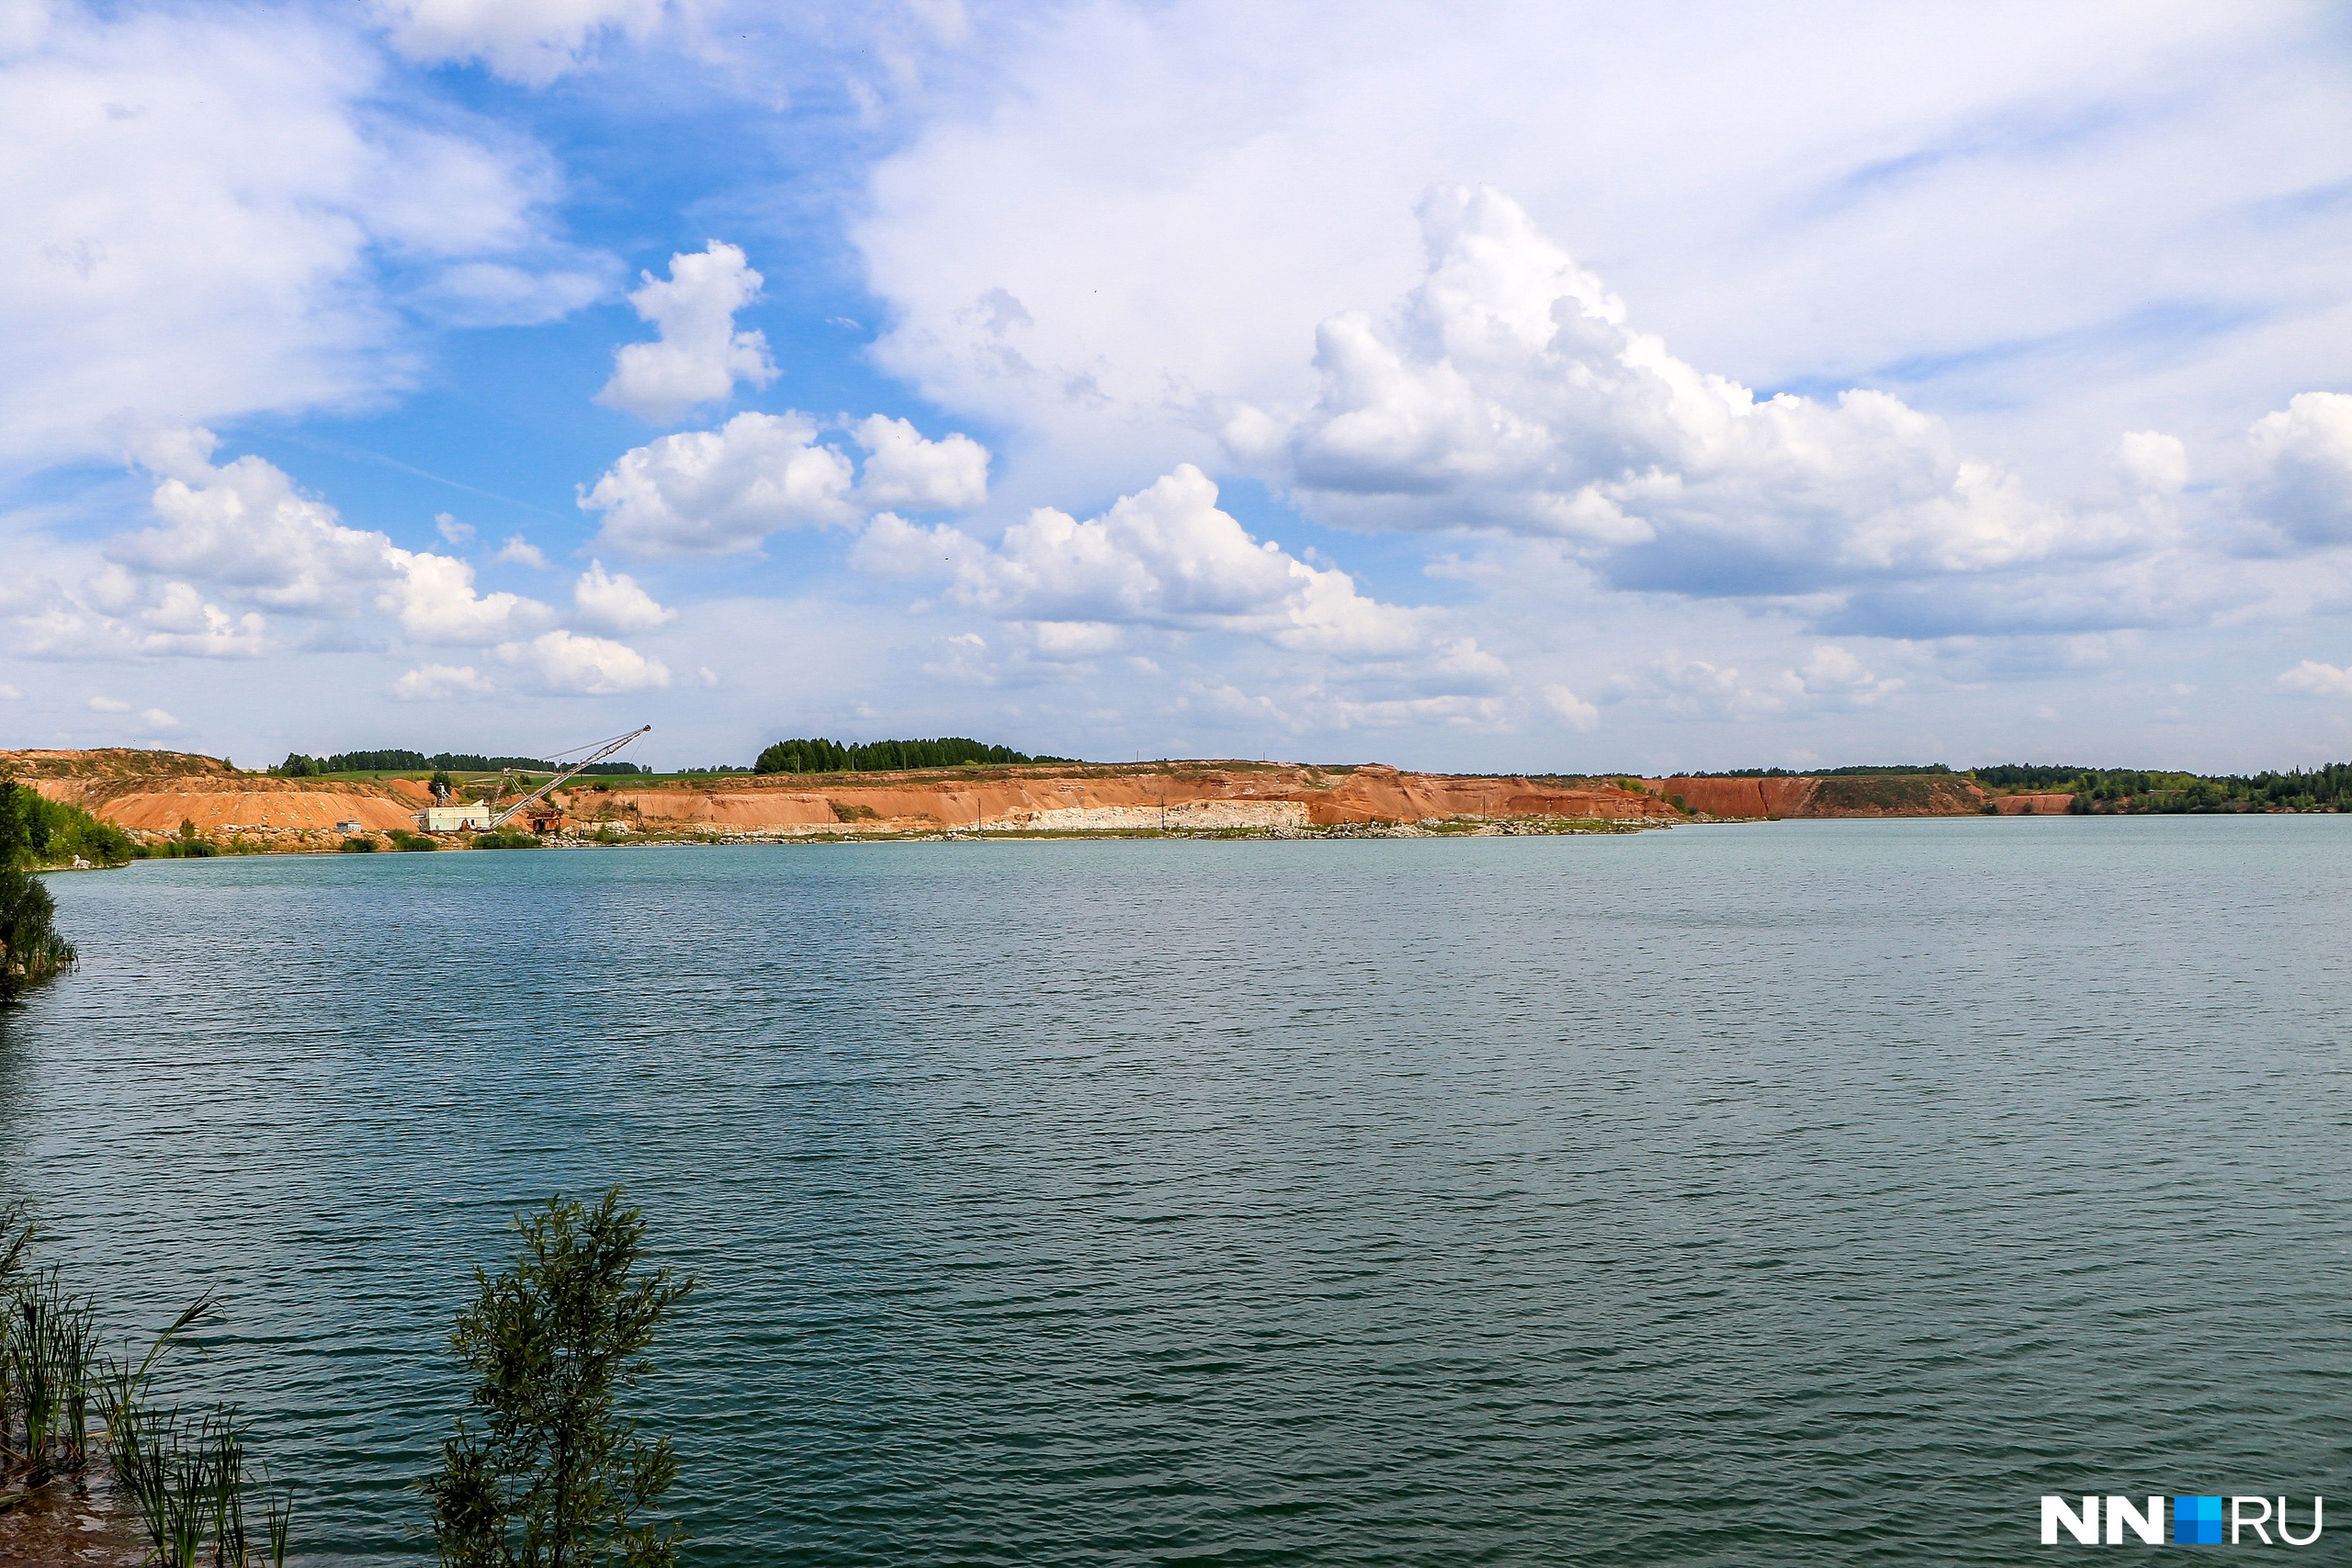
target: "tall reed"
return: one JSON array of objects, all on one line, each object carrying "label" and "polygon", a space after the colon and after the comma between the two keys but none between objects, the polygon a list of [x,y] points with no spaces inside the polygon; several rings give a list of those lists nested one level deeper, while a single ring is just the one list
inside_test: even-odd
[{"label": "tall reed", "polygon": [[[139,1360],[101,1355],[96,1299],[66,1292],[56,1269],[28,1267],[33,1231],[19,1202],[0,1205],[0,1484],[21,1482],[24,1489],[0,1499],[1,1507],[61,1477],[84,1473],[101,1457],[108,1461],[151,1549],[151,1561],[164,1568],[246,1568],[259,1562],[283,1568],[291,1534],[291,1496],[255,1477],[248,1446],[249,1426],[226,1404],[192,1417],[158,1406],[150,1395],[153,1374],[164,1353],[184,1332],[219,1307],[219,1296],[202,1296],[158,1336]],[[247,1523],[256,1503],[263,1517],[263,1539],[255,1542]],[[102,1440],[93,1443],[92,1414],[103,1423]]]}]

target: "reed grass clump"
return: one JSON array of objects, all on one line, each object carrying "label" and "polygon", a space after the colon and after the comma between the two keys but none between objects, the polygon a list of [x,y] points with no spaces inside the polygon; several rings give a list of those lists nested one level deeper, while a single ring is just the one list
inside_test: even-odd
[{"label": "reed grass clump", "polygon": [[218,1297],[201,1297],[154,1339],[141,1360],[102,1355],[96,1298],[66,1292],[57,1269],[28,1266],[35,1234],[22,1201],[0,1207],[0,1507],[10,1506],[41,1487],[109,1465],[159,1568],[283,1568],[290,1539],[291,1498],[256,1477],[247,1447],[248,1426],[229,1404],[193,1416],[156,1404],[150,1391],[156,1364],[176,1337],[219,1306]]}]

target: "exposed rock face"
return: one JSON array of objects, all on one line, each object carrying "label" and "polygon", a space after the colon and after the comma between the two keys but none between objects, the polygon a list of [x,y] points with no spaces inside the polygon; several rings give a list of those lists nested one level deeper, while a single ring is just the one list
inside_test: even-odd
[{"label": "exposed rock face", "polygon": [[1661,801],[1607,783],[1571,783],[1410,773],[1374,765],[1342,771],[1261,764],[1177,764],[1163,768],[1048,768],[989,770],[976,778],[934,774],[830,775],[800,785],[782,775],[715,781],[704,787],[580,791],[571,809],[590,818],[617,808],[655,825],[767,833],[964,829],[1058,831],[1310,828],[1485,818],[1497,819],[1547,818],[1637,822],[1676,819],[1680,815]]},{"label": "exposed rock face", "polygon": [[[1854,818],[1973,815],[1996,796],[1971,779],[1951,773],[1817,777],[1718,778],[1670,777],[1646,782],[1665,797],[1680,796],[1691,810],[1718,818]],[[2003,798],[2054,798],[2062,804],[2047,808],[2064,812],[2068,796]]]},{"label": "exposed rock face", "polygon": [[[1251,763],[1176,763],[1129,767],[1046,766],[869,774],[734,776],[630,788],[573,786],[557,798],[574,823],[611,822],[641,830],[773,836],[991,830],[1135,832],[1318,829],[1471,819],[1638,823],[1680,819],[1664,801],[1605,782],[1415,774],[1379,765],[1330,769]],[[242,835],[284,848],[333,848],[340,823],[356,821],[371,831],[410,827],[431,795],[417,781],[345,782],[239,773],[214,759],[123,750],[119,752],[0,752],[0,774],[13,773],[50,798],[71,802],[134,832],[170,836],[187,821],[208,836]]]},{"label": "exposed rock face", "polygon": [[2074,796],[2067,793],[2020,793],[1998,797],[1995,803],[1999,813],[2005,815],[2065,815],[2071,811]]}]

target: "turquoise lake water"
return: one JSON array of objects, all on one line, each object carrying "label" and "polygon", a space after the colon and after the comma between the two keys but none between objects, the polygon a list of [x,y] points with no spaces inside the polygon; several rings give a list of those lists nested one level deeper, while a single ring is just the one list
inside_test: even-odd
[{"label": "turquoise lake water", "polygon": [[652,1251],[706,1280],[662,1339],[644,1413],[679,1441],[692,1563],[1111,1565],[2008,1562],[2037,1552],[2041,1493],[2287,1493],[2336,1495],[2352,1458],[2352,961],[2345,937],[2352,818],[1792,822],[1584,839],[883,845],[209,860],[51,879],[82,970],[0,1017],[0,1189],[33,1199],[68,1274],[151,1330],[202,1289],[229,1302],[175,1386],[242,1404],[274,1468],[299,1480],[298,1544],[319,1563],[426,1561],[418,1476],[462,1398],[445,1337],[476,1263],[500,1263],[519,1206],[619,1181],[653,1218]]}]

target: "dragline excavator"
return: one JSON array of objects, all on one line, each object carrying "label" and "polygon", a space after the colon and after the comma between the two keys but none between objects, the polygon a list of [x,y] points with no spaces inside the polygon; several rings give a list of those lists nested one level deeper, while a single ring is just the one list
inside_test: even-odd
[{"label": "dragline excavator", "polygon": [[649,725],[627,734],[595,745],[595,749],[512,806],[500,810],[496,803],[504,794],[516,771],[511,767],[503,770],[498,788],[490,804],[492,813],[487,830],[494,831],[551,794],[563,784],[594,763],[613,755],[650,731],[652,727]]}]

